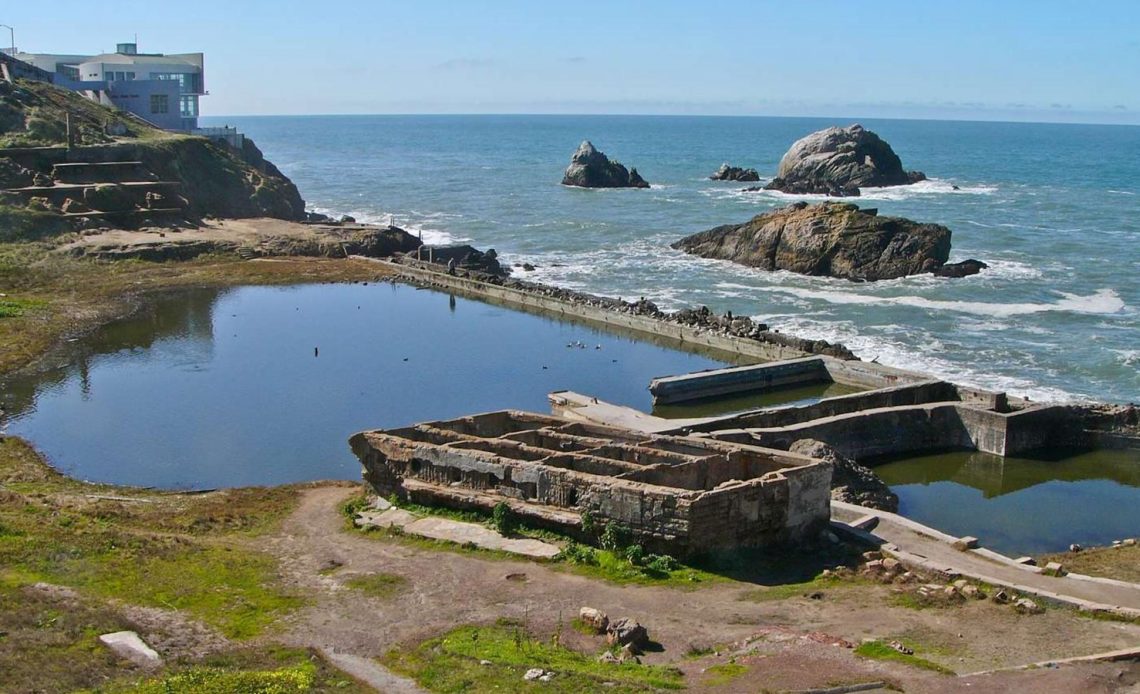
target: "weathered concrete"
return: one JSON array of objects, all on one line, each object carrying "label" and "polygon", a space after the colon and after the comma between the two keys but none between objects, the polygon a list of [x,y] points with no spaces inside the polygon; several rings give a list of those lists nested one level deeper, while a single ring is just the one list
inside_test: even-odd
[{"label": "weathered concrete", "polygon": [[162,665],[162,659],[159,654],[144,642],[135,631],[121,631],[98,636],[100,641],[122,658],[126,659],[143,668],[152,669]]},{"label": "weathered concrete", "polygon": [[[1140,585],[1070,573],[1062,576],[1049,576],[1039,567],[1023,565],[1014,560],[982,547],[962,550],[957,547],[962,539],[947,534],[896,514],[832,501],[832,520],[844,524],[839,526],[854,536],[876,545],[905,564],[948,577],[963,576],[1048,601],[1061,603],[1094,612],[1108,612],[1135,618],[1140,617]],[[872,515],[878,519],[873,533],[854,528],[854,524]]]},{"label": "weathered concrete", "polygon": [[[681,554],[712,549],[799,541],[813,536],[828,519],[831,466],[801,455],[708,439],[655,436],[628,429],[594,425],[529,413],[507,411],[358,434],[350,442],[364,467],[364,477],[380,495],[396,494],[419,501],[463,508],[490,508],[503,502],[530,522],[589,539],[580,516],[588,510],[599,527],[612,520],[628,528],[646,549]],[[383,524],[392,510],[376,517]]]}]

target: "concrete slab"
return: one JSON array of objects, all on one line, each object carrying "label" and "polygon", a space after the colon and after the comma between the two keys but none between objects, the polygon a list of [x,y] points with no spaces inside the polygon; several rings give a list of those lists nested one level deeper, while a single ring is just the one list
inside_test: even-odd
[{"label": "concrete slab", "polygon": [[100,635],[100,641],[118,655],[144,668],[156,668],[162,664],[162,660],[158,653],[148,646],[135,631],[122,631]]},{"label": "concrete slab", "polygon": [[354,522],[357,527],[366,528],[366,527],[389,528],[395,526],[402,528],[416,520],[417,516],[405,510],[393,508],[382,511],[365,511],[358,513],[355,517]]},{"label": "concrete slab", "polygon": [[554,545],[531,539],[517,539],[507,538],[481,525],[434,517],[422,518],[404,526],[405,532],[433,539],[445,540],[462,544],[470,543],[480,548],[507,552],[536,559],[551,559],[560,552],[560,548]]}]

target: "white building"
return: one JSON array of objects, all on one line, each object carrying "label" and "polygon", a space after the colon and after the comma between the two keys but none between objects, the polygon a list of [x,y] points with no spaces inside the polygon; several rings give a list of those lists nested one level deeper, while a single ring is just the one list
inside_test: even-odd
[{"label": "white building", "polygon": [[154,54],[138,53],[136,43],[119,43],[115,53],[90,56],[82,55],[18,53],[13,57],[54,74],[54,84],[75,90],[96,101],[128,111],[164,129],[189,131],[197,128],[200,97],[207,94],[204,84],[204,57],[202,53],[176,54]]}]

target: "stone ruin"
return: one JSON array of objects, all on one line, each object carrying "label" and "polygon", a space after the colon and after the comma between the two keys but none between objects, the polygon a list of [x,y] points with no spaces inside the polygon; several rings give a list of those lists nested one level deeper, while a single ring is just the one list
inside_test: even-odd
[{"label": "stone ruin", "polygon": [[611,520],[624,525],[647,550],[682,556],[707,550],[799,542],[816,537],[829,521],[831,464],[788,452],[702,438],[652,435],[630,430],[519,411],[502,411],[393,429],[362,432],[350,438],[351,448],[363,464],[365,481],[381,496],[395,495],[425,504],[487,510],[504,501],[530,525],[551,528],[588,541],[581,519],[587,510],[600,528]]}]

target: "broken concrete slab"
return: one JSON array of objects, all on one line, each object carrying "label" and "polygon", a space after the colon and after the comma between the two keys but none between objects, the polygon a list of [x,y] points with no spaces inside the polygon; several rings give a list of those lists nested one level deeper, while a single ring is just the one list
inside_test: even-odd
[{"label": "broken concrete slab", "polygon": [[382,511],[366,511],[358,513],[354,519],[354,523],[357,527],[364,528],[372,527],[379,528],[404,527],[418,519],[415,515],[405,510],[393,508]]},{"label": "broken concrete slab", "polygon": [[119,656],[132,662],[141,667],[150,669],[161,666],[162,660],[158,653],[147,645],[135,631],[121,631],[100,635],[99,640]]},{"label": "broken concrete slab", "polygon": [[532,539],[520,538],[507,538],[481,525],[436,517],[429,517],[416,520],[403,526],[405,532],[423,537],[448,541],[460,544],[472,544],[482,549],[502,551],[535,559],[551,559],[561,551],[558,546]]}]

